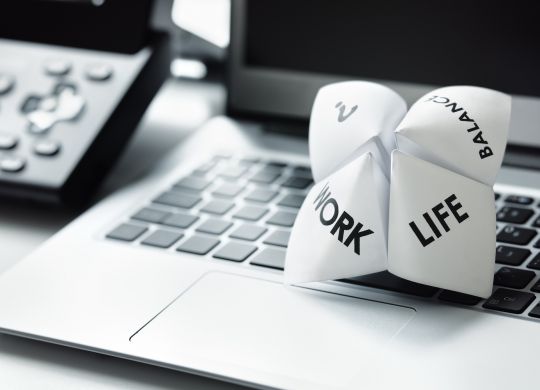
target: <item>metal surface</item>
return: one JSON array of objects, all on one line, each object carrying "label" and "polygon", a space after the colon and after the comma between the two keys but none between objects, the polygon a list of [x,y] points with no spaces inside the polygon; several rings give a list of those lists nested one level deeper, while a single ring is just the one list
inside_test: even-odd
[{"label": "metal surface", "polygon": [[[238,386],[188,374],[56,345],[0,334],[0,387],[8,389],[62,389],[87,388],[108,390],[121,388],[138,389],[238,389]],[[220,86],[201,83],[184,83],[171,80],[161,90],[145,117],[132,141],[108,179],[102,186],[96,201],[143,175],[174,146],[211,116],[223,110],[223,90]],[[44,205],[29,205],[13,204],[3,201],[0,205],[0,241],[2,248],[0,259],[0,273],[11,267],[77,216],[76,212],[49,208]],[[139,158],[144,151],[145,159]],[[184,107],[185,111],[177,108]]]},{"label": "metal surface", "polygon": [[[130,341],[131,337],[182,293],[188,294],[195,282],[210,271],[237,275],[248,279],[249,291],[256,296],[264,296],[271,313],[278,316],[279,299],[263,291],[269,283],[281,281],[281,272],[260,270],[246,264],[238,265],[189,255],[180,255],[106,241],[102,238],[120,218],[194,168],[215,152],[231,151],[303,163],[307,161],[306,141],[264,133],[258,126],[242,125],[225,118],[218,118],[209,123],[175,150],[148,175],[100,203],[51,240],[36,253],[14,267],[0,278],[0,326],[7,332],[173,368],[245,384],[256,384],[260,387],[326,388],[327,382],[314,383],[306,369],[298,370],[295,378],[281,365],[273,365],[263,352],[267,341],[242,336],[242,331],[235,331],[233,339],[242,344],[235,348],[225,343],[225,353],[214,358],[199,355],[199,346],[187,343],[174,333],[157,335],[151,323]],[[537,322],[494,315],[366,288],[358,288],[336,284],[315,284],[312,289],[359,298],[357,310],[363,310],[365,300],[381,302],[370,315],[386,317],[382,310],[388,304],[412,308],[417,312],[410,321],[400,315],[397,322],[404,325],[389,338],[385,335],[377,345],[365,344],[362,352],[356,347],[359,363],[346,371],[344,387],[397,387],[405,383],[423,388],[527,387],[536,364],[530,353],[540,347]],[[342,334],[353,338],[356,312],[349,307],[339,312],[338,326],[328,326],[304,321],[291,309],[292,319],[312,333],[304,350],[296,351],[295,359],[306,359],[310,370],[326,368],[327,359],[347,357],[349,345],[343,339],[336,345],[322,343],[347,324],[352,327]],[[211,302],[215,290],[196,283],[196,293],[179,312],[175,302],[172,314],[163,323],[157,315],[156,329],[168,329],[186,313],[194,313],[196,302]],[[275,328],[273,322],[257,323],[261,328],[261,338],[271,336],[286,355],[294,345],[279,342],[287,339],[287,320],[280,316]],[[231,299],[230,310],[237,317],[227,320],[227,326],[253,322],[250,311],[245,309],[254,302]],[[539,177],[503,170],[502,181],[513,184],[507,190],[517,190]],[[499,357],[503,355],[524,357],[509,376]],[[219,332],[220,322],[205,324],[211,335]],[[242,364],[246,349],[251,350],[250,363]],[[166,351],[169,340],[179,348]],[[32,289],[27,289],[23,282],[32,280]],[[364,331],[375,331],[376,321]],[[510,343],[505,341],[504,334],[513,335]],[[538,189],[529,189],[529,193],[539,196]],[[216,283],[232,283],[230,277]],[[230,298],[240,293],[235,290],[228,293]]]}]

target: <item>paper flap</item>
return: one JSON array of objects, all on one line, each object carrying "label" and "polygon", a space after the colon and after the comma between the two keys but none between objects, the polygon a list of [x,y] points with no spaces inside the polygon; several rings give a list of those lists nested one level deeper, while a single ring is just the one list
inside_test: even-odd
[{"label": "paper flap", "polygon": [[[316,97],[311,114],[309,136],[309,147],[313,176],[317,183],[334,172],[358,149],[374,137],[378,137],[387,155],[395,148],[395,140],[393,132],[398,124],[406,113],[406,104],[402,98],[389,88],[374,83],[361,81],[347,81],[328,85],[320,89]],[[388,163],[381,161],[383,167]]]},{"label": "paper flap", "polygon": [[416,282],[486,298],[491,294],[494,270],[495,246],[495,209],[493,188],[399,151],[392,153],[392,170],[390,190],[390,200],[388,260],[389,271],[400,277]]},{"label": "paper flap", "polygon": [[285,271],[285,282],[296,283],[345,278],[385,270],[387,266],[386,262],[387,220],[389,184],[383,173],[370,154],[364,154],[314,186],[309,193],[299,212],[290,238],[286,256]]},{"label": "paper flap", "polygon": [[[410,109],[397,128],[399,149],[423,158],[458,173],[488,185],[492,186],[500,168],[506,147],[511,107],[511,96],[489,89],[469,86],[452,86],[435,90],[420,98]],[[418,146],[416,150],[409,144],[400,141],[400,136],[406,138]]]}]

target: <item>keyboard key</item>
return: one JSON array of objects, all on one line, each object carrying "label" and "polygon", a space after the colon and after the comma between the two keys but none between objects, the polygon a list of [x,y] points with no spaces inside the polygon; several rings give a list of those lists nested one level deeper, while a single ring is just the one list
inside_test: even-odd
[{"label": "keyboard key", "polygon": [[494,193],[494,199],[497,200],[500,198],[500,194],[498,193]]},{"label": "keyboard key", "polygon": [[517,266],[521,265],[528,257],[531,253],[531,251],[527,249],[502,245],[499,245],[496,250],[496,262],[502,264]]},{"label": "keyboard key", "polygon": [[202,200],[202,198],[198,196],[183,193],[174,191],[169,191],[162,194],[153,200],[154,203],[164,204],[170,206],[188,209],[191,208]]},{"label": "keyboard key", "polygon": [[87,67],[85,71],[85,75],[87,79],[92,81],[101,82],[105,81],[111,78],[114,72],[112,66],[104,63],[95,63],[97,64],[92,64]]},{"label": "keyboard key", "polygon": [[266,248],[258,253],[250,262],[250,264],[260,266],[282,270],[284,269],[285,257],[285,250],[276,249],[272,248]]},{"label": "keyboard key", "polygon": [[359,285],[393,291],[423,297],[433,297],[439,289],[435,287],[424,285],[406,280],[398,277],[386,271],[384,271],[363,276],[341,280],[342,282]]},{"label": "keyboard key", "polygon": [[0,72],[0,95],[2,95],[6,94],[12,90],[15,85],[16,81],[14,77],[12,75],[6,74],[1,74]]},{"label": "keyboard key", "polygon": [[222,215],[224,214],[232,208],[234,207],[234,203],[228,201],[216,200],[212,200],[200,209],[200,211],[208,213]]},{"label": "keyboard key", "polygon": [[43,141],[36,142],[33,147],[33,150],[36,155],[43,157],[51,157],[56,155],[60,152],[61,148],[61,144],[59,142],[52,140],[41,140]]},{"label": "keyboard key", "polygon": [[186,252],[199,255],[205,255],[216,246],[218,245],[220,241],[214,238],[207,237],[198,235],[194,235],[186,240],[186,241],[175,250],[179,251]]},{"label": "keyboard key", "polygon": [[139,220],[151,223],[160,223],[166,218],[171,215],[171,213],[160,210],[149,208],[143,208],[131,217],[133,219]]},{"label": "keyboard key", "polygon": [[278,203],[279,206],[284,206],[294,208],[300,208],[305,198],[305,196],[303,195],[289,194],[284,197]]},{"label": "keyboard key", "polygon": [[215,253],[213,257],[221,259],[239,262],[243,261],[248,258],[251,254],[257,250],[257,246],[234,242],[229,242]]},{"label": "keyboard key", "polygon": [[531,293],[499,288],[492,295],[483,305],[484,308],[517,314],[521,313],[535,300],[535,295]]},{"label": "keyboard key", "polygon": [[72,65],[70,61],[59,59],[52,59],[47,61],[44,65],[45,72],[49,75],[56,76],[62,76],[67,74],[72,70]]},{"label": "keyboard key", "polygon": [[313,180],[308,178],[298,177],[293,177],[295,176],[287,178],[282,184],[281,183],[282,187],[297,189],[304,189],[306,188],[313,183]]},{"label": "keyboard key", "polygon": [[20,108],[20,111],[25,114],[35,111],[39,109],[42,98],[41,96],[34,95],[30,95],[25,98]]},{"label": "keyboard key", "polygon": [[289,231],[277,230],[273,232],[262,242],[266,244],[278,246],[287,247],[290,236],[291,233]]},{"label": "keyboard key", "polygon": [[219,175],[224,178],[226,179],[233,180],[239,179],[243,174],[247,172],[247,167],[242,165],[233,165],[226,168],[222,171],[221,171]]},{"label": "keyboard key", "polygon": [[[77,89],[76,85],[70,82],[64,81],[62,81],[55,85],[53,89],[53,94],[55,95],[59,95],[66,91],[70,91],[70,92],[74,93],[78,90]],[[45,110],[47,110],[47,107],[51,107],[52,103],[53,102],[44,102],[42,100],[40,105],[40,109]],[[71,114],[71,119],[75,119],[76,118],[72,115]],[[43,105],[45,103],[45,107],[44,109]]]},{"label": "keyboard key", "polygon": [[156,230],[141,242],[141,244],[146,245],[153,246],[161,248],[168,248],[171,246],[181,238],[183,237],[183,234],[179,232],[168,231],[164,230]]},{"label": "keyboard key", "polygon": [[[7,150],[14,149],[17,145],[19,143],[19,139],[17,136],[10,134],[0,133],[0,150]],[[0,77],[1,79],[1,74]]]},{"label": "keyboard key", "polygon": [[21,171],[25,168],[26,164],[26,160],[22,157],[17,156],[13,155],[4,155],[2,159],[0,159],[0,171],[8,173],[16,173]]},{"label": "keyboard key", "polygon": [[272,169],[276,169],[280,170],[286,167],[287,165],[286,163],[274,161],[270,161],[266,163],[266,167]]},{"label": "keyboard key", "polygon": [[537,318],[540,318],[540,303],[533,307],[533,308],[528,314],[529,316]]},{"label": "keyboard key", "polygon": [[243,189],[243,187],[241,186],[230,183],[225,183],[220,186],[215,190],[212,193],[213,195],[225,197],[233,197],[239,194]]},{"label": "keyboard key", "polygon": [[529,205],[533,203],[533,198],[525,196],[517,195],[510,195],[505,198],[505,202],[518,204],[523,205]]},{"label": "keyboard key", "polygon": [[199,177],[191,176],[187,176],[176,183],[175,186],[179,188],[184,189],[195,191],[202,191],[210,185],[210,181]]},{"label": "keyboard key", "polygon": [[533,269],[540,270],[540,252],[528,263],[527,267]]},{"label": "keyboard key", "polygon": [[263,184],[269,184],[273,182],[278,178],[281,176],[280,172],[272,170],[262,169],[264,170],[262,170],[258,172],[250,178],[250,181]]},{"label": "keyboard key", "polygon": [[522,228],[510,225],[505,227],[502,231],[498,233],[497,237],[497,241],[505,243],[520,245],[526,245],[535,237],[537,233],[534,229]]},{"label": "keyboard key", "polygon": [[496,213],[497,221],[501,222],[505,222],[517,224],[522,224],[528,221],[533,214],[534,214],[534,210],[518,207],[514,207],[504,206]]},{"label": "keyboard key", "polygon": [[249,166],[257,163],[261,160],[258,158],[248,157],[250,158],[244,158],[240,159],[240,164],[246,165]]},{"label": "keyboard key", "polygon": [[540,292],[540,280],[537,280],[533,285],[531,288],[531,291],[536,292]]},{"label": "keyboard key", "polygon": [[263,217],[269,210],[266,208],[255,206],[244,206],[233,215],[233,217],[252,221],[256,221]]},{"label": "keyboard key", "polygon": [[255,189],[246,196],[245,199],[249,201],[262,202],[266,203],[270,201],[278,195],[278,192],[276,191],[265,189]]},{"label": "keyboard key", "polygon": [[147,231],[146,227],[125,223],[122,224],[105,236],[108,238],[129,242],[133,241]]},{"label": "keyboard key", "polygon": [[443,290],[439,295],[439,299],[445,301],[465,305],[472,306],[477,304],[483,299],[478,297],[448,290]]},{"label": "keyboard key", "polygon": [[539,228],[540,228],[540,216],[533,222],[533,226]]},{"label": "keyboard key", "polygon": [[192,225],[196,221],[198,220],[198,216],[182,213],[175,213],[166,218],[162,223],[163,224],[169,226],[185,229]]},{"label": "keyboard key", "polygon": [[191,174],[195,176],[199,176],[203,177],[204,176],[208,173],[216,166],[216,162],[214,161],[210,161],[204,164],[203,164],[196,169]]},{"label": "keyboard key", "polygon": [[297,214],[297,213],[288,212],[284,211],[278,211],[270,218],[265,222],[268,224],[283,226],[288,227],[292,227],[296,218]]},{"label": "keyboard key", "polygon": [[529,282],[536,276],[535,272],[531,271],[524,270],[506,267],[502,267],[496,273],[494,279],[494,284],[500,286],[518,289],[522,289],[526,287]]},{"label": "keyboard key", "polygon": [[237,239],[245,240],[250,241],[255,241],[263,234],[268,230],[263,227],[251,224],[243,224],[230,234],[230,237]]},{"label": "keyboard key", "polygon": [[540,240],[539,240],[537,241],[536,241],[535,245],[534,243],[534,248],[539,248],[540,250]]},{"label": "keyboard key", "polygon": [[212,234],[218,235],[223,233],[233,225],[232,222],[212,218],[207,220],[196,229],[197,231]]},{"label": "keyboard key", "polygon": [[303,177],[307,178],[312,179],[312,175],[311,168],[307,166],[297,166],[293,168],[292,173],[295,176]]}]

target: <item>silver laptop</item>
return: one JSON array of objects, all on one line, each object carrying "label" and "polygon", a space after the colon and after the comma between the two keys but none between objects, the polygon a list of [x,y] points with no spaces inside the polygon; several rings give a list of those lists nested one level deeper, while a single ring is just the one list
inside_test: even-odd
[{"label": "silver laptop", "polygon": [[[237,1],[233,1],[228,116],[213,119],[177,148],[152,173],[93,207],[32,254],[0,277],[0,327],[3,332],[130,359],[261,388],[315,389],[338,388],[523,388],[536,386],[540,324],[540,171],[534,171],[540,140],[539,30],[536,15],[514,2],[509,6],[501,2],[473,3],[457,0],[435,9],[413,3],[306,1]],[[353,279],[293,286],[282,285],[283,261],[295,215],[312,183],[307,152],[307,121],[315,92],[325,83],[347,79],[372,79],[390,86],[411,102],[437,85],[476,84],[513,94],[511,137],[505,166],[496,185],[498,229],[495,283],[492,297],[485,300],[402,280],[386,272]]]}]

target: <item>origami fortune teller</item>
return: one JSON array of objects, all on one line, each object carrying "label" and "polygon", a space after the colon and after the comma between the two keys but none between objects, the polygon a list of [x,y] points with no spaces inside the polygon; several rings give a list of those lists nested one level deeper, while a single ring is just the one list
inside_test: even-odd
[{"label": "origami fortune teller", "polygon": [[400,277],[416,282],[486,298],[491,294],[494,270],[496,230],[494,195],[492,187],[501,165],[506,145],[511,106],[511,97],[496,91],[472,86],[454,86],[437,89],[420,98],[407,113],[405,101],[393,91],[379,84],[359,81],[350,81],[325,86],[318,93],[311,113],[309,143],[313,175],[316,183],[309,193],[299,212],[290,238],[285,265],[285,279],[288,284],[353,277],[386,270]]}]

